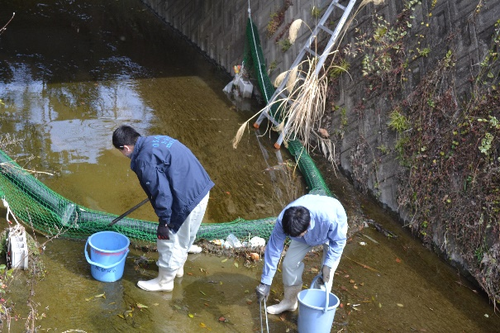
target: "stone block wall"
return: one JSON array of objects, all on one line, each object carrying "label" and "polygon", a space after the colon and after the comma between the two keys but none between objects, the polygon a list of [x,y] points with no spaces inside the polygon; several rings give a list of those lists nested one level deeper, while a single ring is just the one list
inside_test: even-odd
[{"label": "stone block wall", "polygon": [[[456,202],[451,200],[448,209],[443,205],[449,193],[458,201],[466,196],[462,175],[467,172],[462,165],[446,170],[441,174],[434,175],[435,179],[443,179],[440,185],[430,178],[420,186],[433,188],[437,196],[424,196],[402,200],[402,192],[409,188],[411,174],[426,176],[431,173],[433,159],[426,160],[427,149],[435,147],[421,146],[418,152],[414,151],[415,160],[420,157],[423,165],[429,166],[423,175],[411,165],[403,169],[396,146],[401,135],[389,127],[391,112],[410,101],[420,103],[421,108],[409,108],[422,117],[427,104],[435,101],[408,97],[414,93],[421,83],[435,83],[431,90],[435,89],[438,96],[453,96],[449,104],[464,106],[477,94],[474,88],[481,64],[490,51],[498,52],[498,46],[491,48],[496,25],[500,24],[500,1],[431,0],[427,1],[413,1],[403,45],[405,54],[401,56],[406,62],[401,67],[396,63],[391,64],[388,73],[399,79],[403,77],[396,69],[405,70],[404,79],[398,82],[398,90],[392,94],[384,89],[390,88],[391,76],[383,76],[381,86],[371,86],[378,81],[370,81],[369,76],[363,75],[363,56],[374,51],[373,47],[367,47],[355,56],[346,51],[345,58],[350,64],[349,75],[342,75],[338,83],[339,96],[335,104],[346,111],[345,116],[338,112],[334,112],[331,133],[340,128],[342,135],[337,136],[338,160],[342,168],[359,188],[372,194],[387,208],[395,212],[408,225],[421,236],[425,242],[459,268],[464,275],[470,275],[477,281],[481,281],[490,298],[499,300],[498,285],[498,265],[496,260],[478,262],[478,258],[498,258],[498,237],[494,240],[460,219],[455,219],[462,224],[453,229],[447,228],[453,223],[435,215],[441,210],[451,210]],[[373,37],[375,17],[379,16],[393,24],[403,11],[404,6],[412,1],[387,0],[376,5],[372,3],[363,8],[357,15],[344,40],[344,46],[357,44],[362,33],[369,32]],[[432,138],[435,142],[458,128],[442,122],[437,130],[430,128],[418,135],[421,129],[410,125],[407,135]],[[482,195],[475,195],[460,208],[464,214],[471,210],[482,210],[474,201]],[[451,62],[446,76],[431,78],[446,58]],[[442,156],[453,152],[452,144],[445,146],[425,141],[441,150]],[[411,214],[401,206],[401,201],[414,203],[415,215]],[[479,247],[471,240],[485,236]],[[460,113],[465,112],[465,107],[450,108],[445,110],[456,110]],[[427,216],[427,220],[412,219],[418,215]],[[470,223],[482,223],[480,215]],[[440,118],[439,112],[429,114],[435,119]],[[441,119],[452,120],[454,115],[447,115]],[[493,227],[490,233],[497,236],[497,230]],[[411,188],[411,192],[416,195],[419,189]],[[498,75],[498,65],[491,73]],[[492,84],[493,95],[499,95]],[[420,214],[420,209],[432,212]],[[479,150],[474,146],[470,145],[470,150]],[[470,161],[469,165],[474,165],[478,161]],[[394,48],[386,51],[395,53]],[[376,56],[383,57],[383,51]]]},{"label": "stone block wall", "polygon": [[[425,75],[432,71],[437,61],[443,59],[448,51],[452,51],[456,61],[455,85],[458,96],[465,98],[471,94],[471,77],[479,71],[479,65],[486,55],[490,46],[495,24],[500,18],[500,1],[440,0],[434,1],[428,0],[416,5],[408,35],[415,38],[406,38],[407,48],[415,50],[427,48],[431,52],[426,56],[421,56],[409,62],[406,75],[407,81],[404,85],[403,95],[412,94],[413,89]],[[351,65],[349,70],[350,76],[344,75],[340,81],[340,96],[336,102],[338,106],[347,110],[347,126],[343,129],[344,135],[337,143],[340,148],[339,160],[341,166],[360,186],[374,193],[382,204],[405,218],[405,212],[398,207],[397,198],[397,190],[405,181],[397,178],[401,168],[394,155],[381,154],[379,147],[394,147],[397,139],[395,132],[388,128],[389,114],[396,103],[387,99],[385,94],[370,94],[370,99],[367,99],[368,82],[362,74],[361,56],[347,58]],[[386,0],[378,5],[370,4],[360,10],[343,43],[355,43],[360,31],[369,31],[373,23],[373,15],[378,14],[393,23],[402,10],[405,1]],[[340,127],[341,115],[337,114],[334,118],[334,128]],[[417,39],[418,35],[425,37]]]}]

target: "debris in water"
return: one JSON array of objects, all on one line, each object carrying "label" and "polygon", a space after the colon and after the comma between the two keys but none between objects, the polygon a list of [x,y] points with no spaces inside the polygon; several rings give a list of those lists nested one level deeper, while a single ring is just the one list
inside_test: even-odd
[{"label": "debris in water", "polygon": [[362,234],[362,235],[376,244],[379,244],[379,242],[368,236],[364,234]]},{"label": "debris in water", "polygon": [[223,246],[224,242],[224,240],[220,239],[216,239],[211,241],[210,242],[216,245]]},{"label": "debris in water", "polygon": [[249,245],[252,247],[256,247],[265,246],[266,244],[265,239],[264,239],[260,237],[256,236],[252,238],[251,238],[249,242]]},{"label": "debris in water", "polygon": [[379,271],[369,266],[358,262],[346,256],[345,256],[346,258],[363,267],[364,268],[368,269],[375,272],[377,272]]},{"label": "debris in water", "polygon": [[103,294],[99,294],[85,299],[87,302],[95,298],[101,298],[106,299],[105,293],[101,293]]},{"label": "debris in water", "polygon": [[242,244],[238,238],[233,234],[229,234],[227,237],[225,242],[224,245],[227,248],[237,248],[242,247]]}]

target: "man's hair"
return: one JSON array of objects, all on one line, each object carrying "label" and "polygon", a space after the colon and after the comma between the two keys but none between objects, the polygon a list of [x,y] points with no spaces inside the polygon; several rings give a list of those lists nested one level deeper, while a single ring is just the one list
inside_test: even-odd
[{"label": "man's hair", "polygon": [[126,125],[123,125],[119,127],[113,132],[112,139],[112,140],[114,147],[121,150],[121,148],[122,150],[124,145],[135,145],[137,139],[141,136],[135,129],[130,126]]},{"label": "man's hair", "polygon": [[282,224],[283,228],[285,234],[292,237],[297,237],[301,234],[306,231],[309,226],[310,222],[310,213],[308,209],[302,206],[293,206],[285,210],[282,220]]}]

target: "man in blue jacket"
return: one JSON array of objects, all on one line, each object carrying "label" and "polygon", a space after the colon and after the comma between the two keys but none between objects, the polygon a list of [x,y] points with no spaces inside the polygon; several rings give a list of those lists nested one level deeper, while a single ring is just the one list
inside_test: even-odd
[{"label": "man in blue jacket", "polygon": [[210,190],[214,185],[206,171],[195,156],[188,148],[177,140],[165,135],[142,136],[132,127],[124,125],[116,129],[113,133],[112,139],[114,147],[120,150],[123,155],[131,159],[131,169],[135,172],[142,187],[146,193],[160,221],[157,230],[157,246],[159,257],[157,264],[159,268],[159,273],[157,278],[147,281],[139,281],[137,285],[142,289],[149,291],[172,291],[174,286],[174,278],[183,276],[183,267],[202,221],[208,204]]},{"label": "man in blue jacket", "polygon": [[268,307],[267,312],[271,314],[279,314],[285,311],[295,311],[297,307],[297,296],[302,288],[302,275],[304,268],[303,258],[314,246],[323,245],[322,278],[327,290],[331,291],[333,280],[333,276],[339,264],[343,250],[346,244],[347,232],[348,227],[346,213],[342,205],[337,199],[327,196],[307,194],[290,203],[279,215],[265,250],[263,272],[261,276],[261,282],[255,290],[259,301],[268,297],[271,284],[284,248],[284,243],[288,235],[292,239],[282,263],[282,275],[284,287],[284,298],[279,304]]}]

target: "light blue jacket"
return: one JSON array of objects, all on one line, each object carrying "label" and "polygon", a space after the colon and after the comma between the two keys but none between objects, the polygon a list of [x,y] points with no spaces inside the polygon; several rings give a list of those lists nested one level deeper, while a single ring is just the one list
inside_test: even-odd
[{"label": "light blue jacket", "polygon": [[333,268],[333,264],[339,262],[344,248],[346,244],[348,226],[346,213],[340,202],[336,198],[319,195],[307,194],[287,205],[279,215],[265,250],[264,258],[265,260],[261,279],[261,283],[271,285],[283,250],[286,237],[282,225],[282,220],[285,210],[293,206],[303,206],[309,210],[311,219],[309,227],[306,234],[302,237],[289,237],[293,240],[304,243],[312,247],[328,243],[329,249],[322,264]]}]

